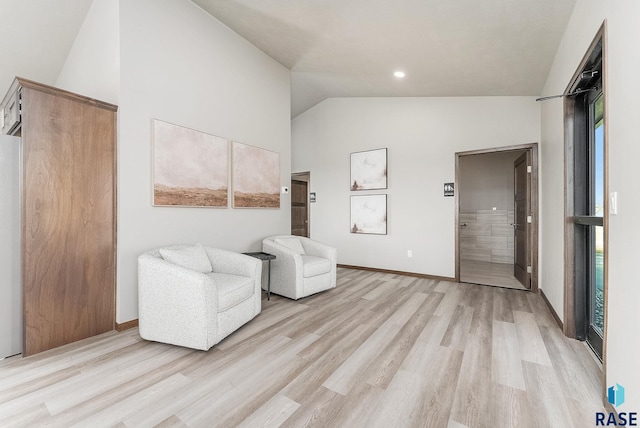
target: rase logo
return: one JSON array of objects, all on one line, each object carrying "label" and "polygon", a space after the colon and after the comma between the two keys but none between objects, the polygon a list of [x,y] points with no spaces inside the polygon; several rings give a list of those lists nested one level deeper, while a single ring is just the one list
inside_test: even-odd
[{"label": "rase logo", "polygon": [[[619,412],[616,417],[616,413],[610,413],[596,412],[596,426],[637,426],[637,412]],[[609,403],[616,407],[621,406],[625,400],[625,388],[621,385],[616,383],[615,385],[608,388],[607,393],[607,399]]]}]

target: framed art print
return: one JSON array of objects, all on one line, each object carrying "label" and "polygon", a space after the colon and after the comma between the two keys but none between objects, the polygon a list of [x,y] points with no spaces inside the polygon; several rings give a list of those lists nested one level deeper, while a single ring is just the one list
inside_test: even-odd
[{"label": "framed art print", "polygon": [[233,208],[280,208],[280,158],[279,153],[233,141],[232,146],[232,172]]},{"label": "framed art print", "polygon": [[351,196],[351,223],[350,232],[361,234],[378,234],[387,235],[387,195],[382,194],[380,195],[365,195]]},{"label": "framed art print", "polygon": [[154,119],[153,124],[153,206],[222,207],[228,207],[228,143],[226,139],[195,130]]},{"label": "framed art print", "polygon": [[362,190],[387,189],[387,148],[374,150],[351,153],[350,164],[350,186],[351,190]]}]

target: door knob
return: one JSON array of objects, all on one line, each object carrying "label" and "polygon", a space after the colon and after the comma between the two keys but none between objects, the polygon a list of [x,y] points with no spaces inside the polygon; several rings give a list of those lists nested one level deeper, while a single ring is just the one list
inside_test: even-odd
[{"label": "door knob", "polygon": [[461,223],[460,226],[462,227],[466,227],[467,225],[467,223]]}]

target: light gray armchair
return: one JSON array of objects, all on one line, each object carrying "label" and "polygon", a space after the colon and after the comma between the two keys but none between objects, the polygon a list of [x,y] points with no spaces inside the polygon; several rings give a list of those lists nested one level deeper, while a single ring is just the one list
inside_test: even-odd
[{"label": "light gray armchair", "polygon": [[304,237],[289,235],[279,235],[265,238],[262,245],[263,251],[275,255],[276,259],[271,261],[271,292],[296,300],[316,293],[336,287],[337,250],[329,245]]},{"label": "light gray armchair", "polygon": [[224,250],[197,245],[193,246],[174,246],[148,251],[138,257],[139,331],[143,339],[203,350],[207,350],[259,314],[261,310],[261,280],[262,266],[259,260],[245,255]]}]

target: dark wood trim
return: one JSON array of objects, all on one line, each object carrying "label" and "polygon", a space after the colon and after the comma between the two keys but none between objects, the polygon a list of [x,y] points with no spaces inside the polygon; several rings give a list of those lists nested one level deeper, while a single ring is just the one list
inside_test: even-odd
[{"label": "dark wood trim", "polygon": [[604,242],[603,245],[604,255],[603,262],[604,276],[603,280],[604,306],[604,311],[603,315],[604,321],[602,355],[603,371],[603,392],[604,402],[617,414],[615,410],[607,401],[607,355],[608,321],[609,283],[608,279],[609,267],[609,223],[610,219],[609,210],[609,140],[609,128],[608,77],[608,53],[607,22],[605,19],[600,30],[602,39],[602,65],[603,75],[602,79],[603,91],[604,114],[603,121],[605,127],[603,136],[604,140],[604,176],[603,237]]},{"label": "dark wood trim", "polygon": [[392,270],[383,269],[351,265],[337,264],[337,267],[343,268],[360,270],[391,274],[400,275],[430,279],[441,281],[456,282],[455,278],[439,276],[434,275]]},{"label": "dark wood trim", "polygon": [[138,327],[139,323],[139,319],[135,319],[121,324],[116,323],[115,328],[116,331],[120,332],[133,328]]},{"label": "dark wood trim", "polygon": [[116,130],[113,136],[113,149],[114,153],[113,158],[113,227],[113,257],[114,263],[113,270],[114,274],[113,301],[114,302],[113,309],[114,328],[117,327],[117,304],[118,264],[118,182],[118,138],[117,134],[118,124],[118,116],[117,111],[113,111],[114,119],[113,119]]},{"label": "dark wood trim", "polygon": [[534,291],[538,290],[538,274],[539,252],[539,200],[539,179],[538,175],[539,171],[538,143],[532,145],[530,150],[531,154],[531,161],[532,171],[530,179],[530,190],[531,194],[530,203],[530,212],[533,217],[530,227],[530,232],[531,252],[530,257],[532,269],[532,274],[530,275],[531,283],[531,290]]},{"label": "dark wood trim", "polygon": [[527,150],[531,149],[535,145],[537,148],[537,143],[526,143],[528,144],[523,144],[501,147],[497,147],[484,149],[480,149],[460,152],[457,152],[456,155],[463,156],[483,154],[503,152],[506,151],[510,151]]},{"label": "dark wood trim", "polygon": [[459,209],[460,205],[459,196],[460,192],[459,179],[459,165],[461,156],[477,155],[520,150],[529,151],[531,156],[531,164],[532,170],[530,180],[530,190],[531,194],[530,203],[530,214],[532,217],[532,222],[529,228],[530,246],[529,244],[530,253],[528,257],[531,263],[532,271],[530,275],[531,283],[531,287],[530,291],[538,292],[539,235],[539,204],[538,200],[539,196],[539,175],[538,143],[532,143],[459,152],[455,153],[455,250],[455,280],[459,283],[460,277],[459,223]]},{"label": "dark wood trim", "polygon": [[570,98],[565,98],[564,107],[565,159],[564,176],[565,182],[564,191],[565,195],[564,199],[565,205],[564,238],[564,326],[563,331],[566,336],[574,339],[576,335],[574,297],[574,282],[573,278],[574,266],[574,225],[571,219],[574,209],[574,192],[573,187],[569,183],[574,174],[574,155],[573,151],[574,129],[574,99]]},{"label": "dark wood trim", "polygon": [[459,217],[460,209],[460,158],[461,154],[456,152],[455,159],[454,188],[454,198],[455,220],[455,253],[454,257],[455,269],[454,273],[456,282],[460,282],[460,219]]},{"label": "dark wood trim", "polygon": [[291,172],[291,180],[297,180],[307,182],[307,238],[311,238],[311,204],[310,200],[311,186],[310,171],[303,172]]},{"label": "dark wood trim", "polygon": [[543,290],[541,289],[540,288],[539,292],[543,300],[549,309],[553,317],[562,331],[563,328],[563,323],[561,319],[547,298]]},{"label": "dark wood trim", "polygon": [[21,87],[26,87],[46,93],[81,102],[115,112],[118,110],[118,106],[88,97],[84,96],[68,91],[60,89],[47,85],[36,82],[20,77],[15,77]]}]

